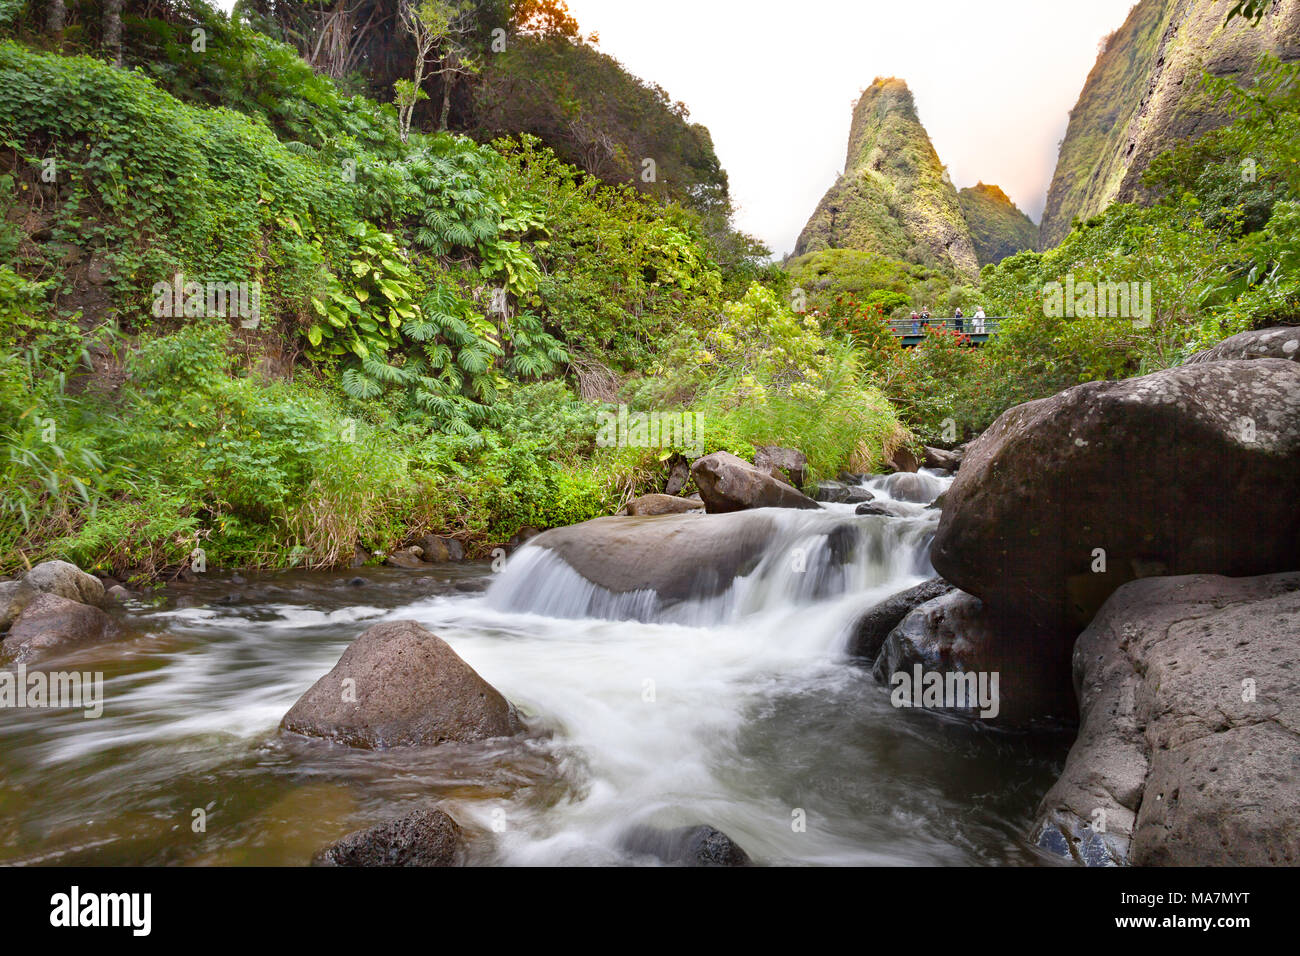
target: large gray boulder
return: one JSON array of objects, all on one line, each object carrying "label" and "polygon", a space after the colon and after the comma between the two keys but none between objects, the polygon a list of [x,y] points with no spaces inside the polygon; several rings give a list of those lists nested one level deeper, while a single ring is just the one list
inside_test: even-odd
[{"label": "large gray boulder", "polygon": [[748,573],[760,562],[764,548],[777,530],[774,521],[765,514],[739,512],[719,515],[689,514],[631,518],[606,517],[546,531],[530,541],[529,548],[547,548],[588,581],[616,594],[646,590],[655,591],[664,602],[710,596],[725,590],[737,576]]},{"label": "large gray boulder", "polygon": [[1040,846],[1084,863],[1195,866],[1300,864],[1300,670],[1295,666],[1300,642],[1300,572],[1245,578],[1199,575],[1147,579],[1127,584],[1114,593],[1075,644],[1073,666],[1082,723],[1060,779],[1042,799],[1032,837]]},{"label": "large gray boulder", "polygon": [[39,564],[27,571],[22,580],[37,591],[85,604],[99,606],[104,603],[104,587],[100,580],[82,571],[74,564],[59,560],[51,560]]},{"label": "large gray boulder", "polygon": [[893,688],[897,674],[906,676],[914,698],[917,672],[943,674],[946,687],[949,675],[976,675],[977,686],[990,690],[991,706],[974,705],[968,694],[966,707],[946,699],[944,709],[957,715],[983,718],[1002,726],[1026,727],[1041,722],[1069,722],[1075,718],[1075,703],[1070,677],[1071,635],[1053,632],[990,610],[976,597],[954,589],[913,608],[888,635],[882,645],[872,670],[877,680]]},{"label": "large gray boulder", "polygon": [[1267,329],[1243,332],[1230,337],[1210,348],[1194,354],[1187,360],[1187,364],[1192,364],[1234,360],[1248,360],[1264,358],[1274,358],[1300,362],[1300,327],[1278,327]]},{"label": "large gray boulder", "polygon": [[0,644],[0,661],[16,664],[29,662],[50,653],[73,649],[80,646],[114,640],[122,636],[122,630],[110,616],[98,608],[53,594],[40,594],[26,605]]},{"label": "large gray boulder", "polygon": [[8,629],[18,617],[26,606],[42,593],[22,579],[0,582],[0,634]]},{"label": "large gray boulder", "polygon": [[313,866],[370,867],[441,867],[454,866],[463,862],[464,844],[463,831],[451,816],[439,809],[422,809],[407,815],[346,836],[334,844],[320,851],[313,859]]},{"label": "large gray boulder", "polygon": [[941,469],[951,472],[955,472],[960,468],[963,452],[959,450],[948,450],[930,446],[923,446],[923,463],[926,468]]},{"label": "large gray boulder", "polygon": [[1300,568],[1300,364],[1276,359],[1193,364],[1123,381],[1087,383],[1008,410],[972,445],[947,494],[930,558],[939,575],[994,606],[1050,626],[1082,628],[1116,587],[1140,577],[1189,573],[1260,574]]},{"label": "large gray boulder", "polygon": [[774,477],[769,473],[727,452],[716,452],[696,460],[690,467],[706,510],[710,513],[724,513],[763,507],[780,507],[804,509],[818,509],[818,504],[793,487]]},{"label": "large gray boulder", "polygon": [[346,649],[336,665],[297,701],[280,724],[285,731],[335,740],[353,746],[371,748],[475,741],[513,735],[523,728],[513,706],[454,652],[448,644],[413,621],[387,621],[371,627]]}]

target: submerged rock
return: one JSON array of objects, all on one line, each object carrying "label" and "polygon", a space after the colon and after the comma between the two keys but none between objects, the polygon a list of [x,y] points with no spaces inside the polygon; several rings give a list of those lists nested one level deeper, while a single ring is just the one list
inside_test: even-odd
[{"label": "submerged rock", "polygon": [[814,494],[815,501],[836,503],[849,501],[849,488],[845,483],[838,481],[824,480],[818,482]]},{"label": "submerged rock", "polygon": [[439,809],[422,809],[407,815],[349,835],[317,853],[312,862],[314,866],[379,867],[443,867],[459,865],[463,860],[464,842],[462,829],[450,815]]},{"label": "submerged rock", "polygon": [[1300,764],[1300,676],[1295,665],[1300,623],[1300,572],[1244,578],[1198,575],[1147,579],[1126,584],[1114,593],[1076,643],[1072,658],[1082,723],[1060,778],[1042,800],[1032,838],[1039,846],[1084,863],[1191,866],[1300,864],[1300,791],[1295,787]]},{"label": "submerged rock", "polygon": [[746,852],[725,834],[707,824],[666,830],[645,826],[639,826],[629,831],[623,839],[622,846],[629,853],[655,857],[671,865],[698,867],[735,867],[752,865],[752,861]]},{"label": "submerged rock", "polygon": [[0,659],[10,663],[26,663],[48,652],[68,649],[78,646],[114,640],[122,636],[122,630],[110,616],[98,608],[53,594],[40,594],[25,607],[0,644]]},{"label": "submerged rock", "polygon": [[442,640],[413,621],[389,621],[371,627],[346,649],[335,667],[312,686],[284,717],[280,728],[293,733],[328,738],[352,746],[374,748],[473,741],[513,735],[523,729],[513,705],[483,679]]},{"label": "submerged rock", "polygon": [[931,475],[916,473],[897,473],[886,477],[883,490],[891,497],[897,500],[921,504],[930,504],[943,490],[943,486],[939,479]]},{"label": "submerged rock", "polygon": [[1239,576],[1300,569],[1300,364],[1274,358],[1189,365],[1123,381],[1086,383],[1006,411],[973,445],[948,492],[932,550],[932,564],[943,577],[994,606],[1050,626],[1083,627],[1110,594],[1127,581],[1160,574],[1217,573]]},{"label": "submerged rock", "polygon": [[396,550],[386,556],[385,564],[394,567],[409,569],[416,569],[424,567],[424,563],[421,557],[422,549],[417,546],[413,546]]},{"label": "submerged rock", "polygon": [[793,487],[775,478],[770,474],[727,452],[716,452],[696,460],[691,469],[706,509],[710,514],[731,512],[755,508],[772,507],[816,509],[818,504]]}]

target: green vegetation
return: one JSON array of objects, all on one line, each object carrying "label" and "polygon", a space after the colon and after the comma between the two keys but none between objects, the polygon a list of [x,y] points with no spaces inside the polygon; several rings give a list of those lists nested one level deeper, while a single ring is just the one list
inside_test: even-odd
[{"label": "green vegetation", "polygon": [[962,189],[958,194],[963,216],[969,227],[980,265],[995,264],[1015,252],[1036,249],[1038,230],[1034,223],[1022,212],[998,186],[981,183]]}]

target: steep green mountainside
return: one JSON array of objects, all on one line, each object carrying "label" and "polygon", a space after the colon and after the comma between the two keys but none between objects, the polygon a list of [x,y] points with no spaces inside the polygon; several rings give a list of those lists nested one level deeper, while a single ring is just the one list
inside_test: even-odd
[{"label": "steep green mountainside", "polygon": [[794,256],[827,249],[854,249],[968,276],[976,274],[979,265],[971,235],[963,216],[956,192],[920,120],[911,93],[903,79],[877,78],[855,105],[844,173],[824,196],[797,241]]},{"label": "steep green mountainside", "polygon": [[684,103],[673,102],[665,90],[630,75],[615,59],[586,44],[559,36],[521,36],[510,43],[505,51],[490,58],[474,90],[470,130],[479,140],[525,132],[539,137],[564,160],[607,182],[626,182],[666,200],[676,200],[704,212],[729,209],[728,183],[707,128],[691,121]]},{"label": "steep green mountainside", "polygon": [[1225,122],[1222,110],[1202,89],[1199,79],[1204,70],[1221,77],[1248,73],[1260,53],[1268,49],[1288,61],[1300,56],[1300,0],[1277,0],[1256,27],[1239,18],[1224,24],[1229,4],[1221,0],[1141,0],[1106,44],[1086,82],[1074,109],[1060,151],[1039,231],[1040,248],[1052,248],[1066,236],[1074,219],[1094,216],[1112,202],[1131,201],[1140,197],[1140,177],[1154,157],[1182,140],[1192,138]]},{"label": "steep green mountainside", "polygon": [[976,186],[962,189],[958,195],[963,215],[970,230],[980,265],[995,263],[1019,251],[1036,249],[1039,228],[1011,200],[999,186],[980,182]]}]

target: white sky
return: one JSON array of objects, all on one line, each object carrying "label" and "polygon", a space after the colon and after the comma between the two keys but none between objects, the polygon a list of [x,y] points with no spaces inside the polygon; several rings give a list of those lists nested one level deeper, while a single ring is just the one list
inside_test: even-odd
[{"label": "white sky", "polygon": [[[738,208],[737,225],[764,240],[778,257],[789,251],[816,204],[843,167],[852,107],[860,92],[878,75],[905,78],[914,94],[920,117],[958,189],[981,181],[998,184],[1037,222],[1069,115],[1097,55],[1100,39],[1119,27],[1136,0],[644,0],[566,0],[584,32],[599,32],[599,48],[688,106],[693,120],[709,127]],[[233,0],[216,0],[227,11]]]}]

